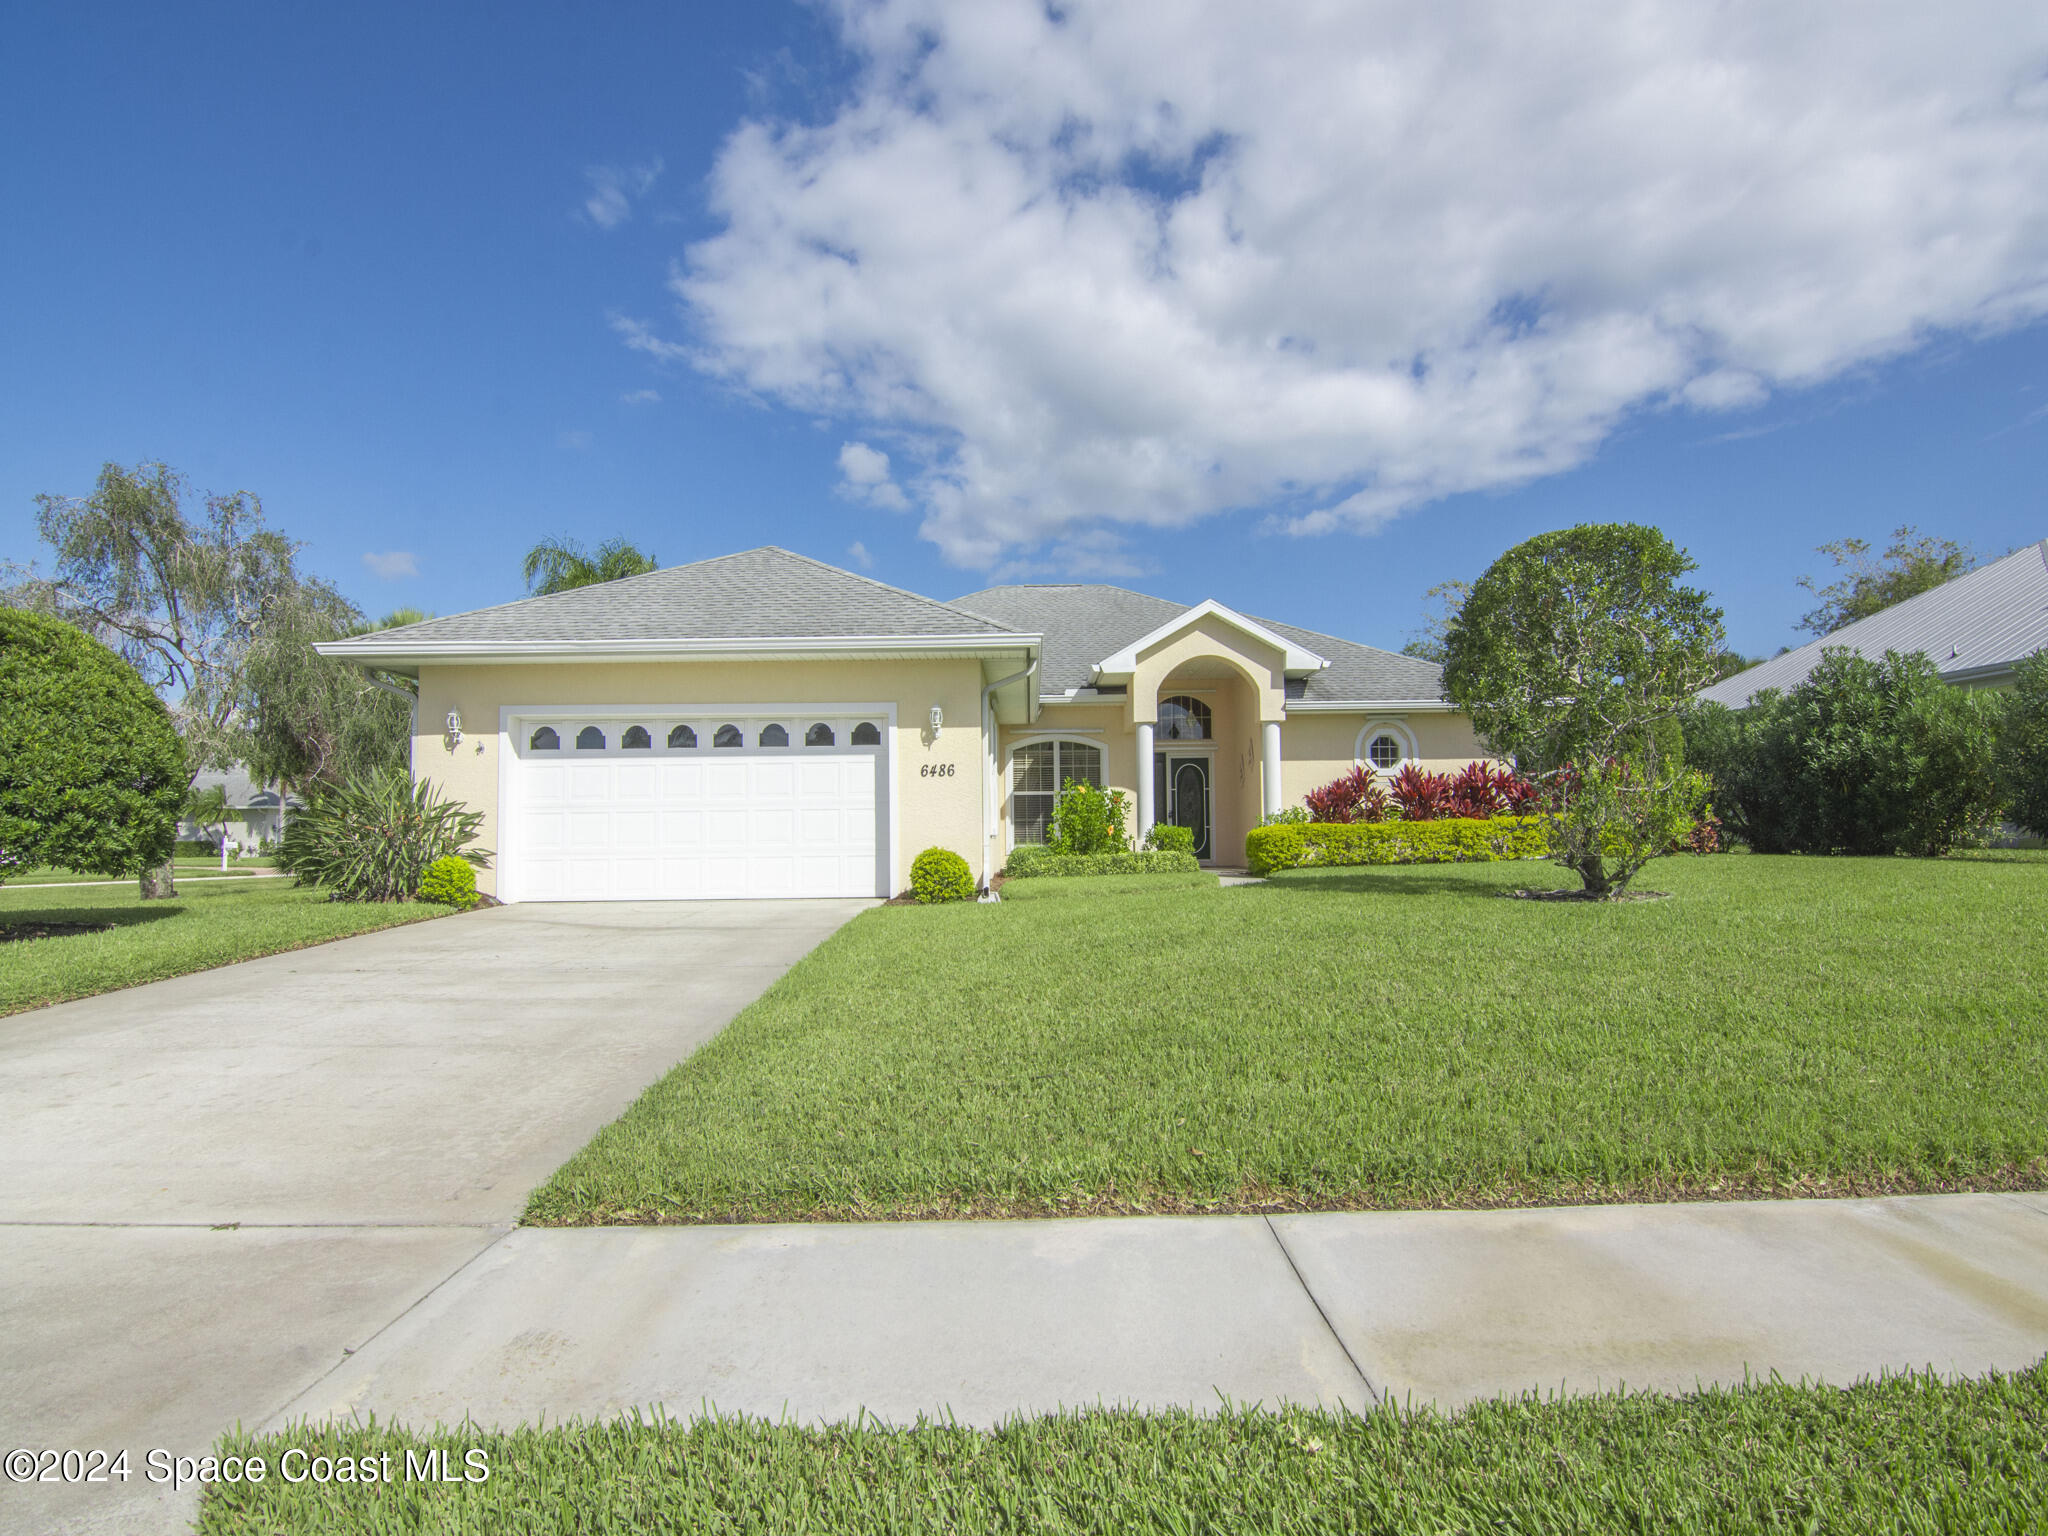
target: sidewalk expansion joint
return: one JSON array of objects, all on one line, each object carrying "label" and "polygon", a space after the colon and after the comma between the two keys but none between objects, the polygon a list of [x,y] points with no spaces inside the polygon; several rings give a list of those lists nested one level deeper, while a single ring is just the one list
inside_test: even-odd
[{"label": "sidewalk expansion joint", "polygon": [[1337,1344],[1372,1400],[1383,1401],[1383,1395],[1369,1377],[1302,1274],[1292,1254],[1271,1218],[1267,1216],[1261,1218],[1282,1254],[1301,1289],[1310,1301],[1331,1337]]}]

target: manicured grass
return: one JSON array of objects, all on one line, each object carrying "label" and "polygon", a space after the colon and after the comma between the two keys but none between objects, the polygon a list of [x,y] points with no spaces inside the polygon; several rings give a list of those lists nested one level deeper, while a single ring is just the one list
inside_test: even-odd
[{"label": "manicured grass", "polygon": [[1177,890],[1218,890],[1218,879],[1214,874],[1203,872],[1065,877],[1035,877],[1003,881],[999,894],[1003,901],[1058,900],[1132,894],[1144,895]]},{"label": "manicured grass", "polygon": [[1559,874],[1544,863],[1292,872],[1260,886],[1143,890],[1083,879],[1036,900],[868,911],[838,933],[574,1157],[530,1199],[529,1222],[690,1221],[1389,1207],[2048,1186],[2048,864],[2037,857],[1941,861],[1734,856],[1661,861],[1642,882],[1672,899],[1611,907],[1502,900],[1502,891]]},{"label": "manicured grass", "polygon": [[[521,1533],[694,1532],[913,1536],[917,1533],[1144,1533],[1673,1532],[2022,1532],[2048,1527],[2048,1367],[1967,1384],[1906,1375],[1841,1390],[1769,1383],[1681,1398],[1612,1395],[1559,1402],[1515,1401],[1480,1405],[1461,1414],[1228,1410],[1213,1416],[1095,1412],[1019,1421],[989,1433],[954,1426],[805,1428],[761,1421],[627,1422],[514,1432],[444,1431],[418,1436],[375,1426],[224,1438],[221,1454],[263,1455],[271,1471],[262,1484],[211,1484],[198,1514],[200,1536],[353,1532]],[[294,1446],[314,1455],[391,1458],[392,1484],[285,1483],[277,1459]],[[459,1485],[404,1481],[406,1455],[439,1446],[458,1469],[471,1449],[487,1455],[488,1481]]]},{"label": "manicured grass", "polygon": [[[82,884],[138,884],[137,880],[111,881],[106,876],[58,869],[37,868],[11,872],[2,890],[13,889],[23,885]],[[232,861],[225,871],[217,861],[180,861],[175,864],[175,878],[274,875],[278,873],[271,860]]]},{"label": "manicured grass", "polygon": [[[287,879],[191,884],[175,900],[143,902],[134,887],[81,886],[75,889],[17,890],[0,887],[0,1015],[446,914],[448,908],[417,904],[336,903]],[[111,924],[106,931],[9,940],[8,930],[50,924]]]}]

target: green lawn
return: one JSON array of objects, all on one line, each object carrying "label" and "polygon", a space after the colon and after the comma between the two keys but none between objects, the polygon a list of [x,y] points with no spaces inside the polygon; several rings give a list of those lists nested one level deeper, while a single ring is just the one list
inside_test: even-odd
[{"label": "green lawn", "polygon": [[[418,1436],[376,1426],[225,1437],[219,1452],[266,1457],[265,1482],[209,1485],[199,1511],[200,1536],[297,1536],[338,1532],[537,1533],[718,1532],[733,1536],[905,1536],[1032,1532],[1097,1536],[1242,1532],[1471,1533],[2021,1532],[2048,1529],[2048,1366],[1968,1384],[1908,1375],[1840,1390],[1769,1383],[1681,1398],[1642,1395],[1483,1404],[1458,1415],[1227,1410],[1214,1416],[1094,1412],[1018,1421],[990,1433],[952,1426],[807,1428],[761,1421],[629,1422],[494,1434],[470,1429]],[[278,1458],[294,1446],[312,1455],[390,1458],[392,1484],[285,1483]],[[489,1479],[460,1486],[405,1480],[406,1458],[432,1446],[460,1470],[466,1452],[483,1451]]]},{"label": "green lawn", "polygon": [[710,1044],[655,1085],[532,1196],[526,1219],[538,1223],[864,1218],[1176,1210],[1324,1209],[2048,1186],[2048,865],[2037,854],[1943,861],[1728,857],[1663,860],[1642,881],[1673,899],[1617,906],[1516,902],[1499,893],[1559,873],[1541,863],[1294,872],[1263,885],[1223,888],[1078,879],[1024,900],[865,912],[801,963]]},{"label": "green lawn", "polygon": [[[0,1015],[448,913],[442,906],[328,902],[320,892],[280,879],[222,881],[181,886],[177,900],[143,902],[134,887],[80,886],[74,889],[22,890],[0,886]],[[7,937],[29,926],[50,924],[112,924],[106,931],[24,939]]]},{"label": "green lawn", "polygon": [[[11,872],[2,891],[26,885],[76,884],[138,884],[134,877],[121,881],[112,881],[106,876],[60,869],[34,868]],[[266,860],[232,861],[226,870],[222,870],[217,860],[176,861],[175,877],[182,880],[187,877],[264,876],[277,874],[274,861]]]}]

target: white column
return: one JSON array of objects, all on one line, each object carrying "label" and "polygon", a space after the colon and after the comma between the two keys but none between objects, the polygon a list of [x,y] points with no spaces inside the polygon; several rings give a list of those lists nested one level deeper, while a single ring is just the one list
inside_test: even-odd
[{"label": "white column", "polygon": [[1154,802],[1154,746],[1155,728],[1152,722],[1137,722],[1137,737],[1137,815],[1136,842],[1141,849],[1155,821],[1156,809]]},{"label": "white column", "polygon": [[1262,724],[1262,781],[1264,814],[1277,814],[1282,808],[1281,783],[1281,743],[1280,722],[1268,721]]}]

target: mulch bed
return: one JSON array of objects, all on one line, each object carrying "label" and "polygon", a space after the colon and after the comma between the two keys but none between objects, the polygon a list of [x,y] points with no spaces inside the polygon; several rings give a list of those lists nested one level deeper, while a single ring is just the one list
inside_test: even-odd
[{"label": "mulch bed", "polygon": [[114,927],[112,923],[27,922],[0,924],[0,943],[79,935],[106,931]]}]

